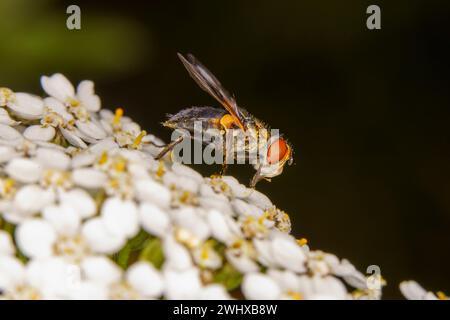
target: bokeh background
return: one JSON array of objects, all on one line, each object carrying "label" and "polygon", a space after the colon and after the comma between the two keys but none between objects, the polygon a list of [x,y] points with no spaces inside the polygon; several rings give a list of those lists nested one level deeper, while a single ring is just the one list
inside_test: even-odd
[{"label": "bokeh background", "polygon": [[[385,298],[399,298],[398,283],[406,279],[415,279],[431,290],[450,291],[450,134],[449,126],[450,106],[449,28],[450,5],[448,1],[403,0],[389,1],[331,1],[304,0],[282,1],[102,1],[0,0],[0,85],[41,94],[39,75],[62,72],[75,82],[85,79],[93,79],[105,107],[113,109],[119,106],[151,132],[168,141],[171,133],[159,125],[166,115],[192,105],[218,105],[197,87],[177,60],[176,52],[193,52],[236,96],[240,104],[287,135],[295,147],[295,164],[270,183],[260,183],[257,187],[291,215],[295,235],[308,238],[311,247],[325,250],[347,258],[362,270],[373,264],[378,264],[389,285],[385,288]],[[366,7],[377,3],[382,9],[382,30],[370,31],[366,28]],[[81,8],[81,31],[71,31],[66,28],[66,7],[77,3]],[[251,166],[233,166],[229,172],[246,184],[253,173]],[[217,173],[218,167],[196,166],[205,174]]]}]

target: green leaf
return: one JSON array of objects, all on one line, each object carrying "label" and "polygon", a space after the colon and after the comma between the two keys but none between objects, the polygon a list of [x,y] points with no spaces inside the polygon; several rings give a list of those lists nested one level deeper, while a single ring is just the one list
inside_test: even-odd
[{"label": "green leaf", "polygon": [[139,256],[139,260],[147,261],[151,263],[157,268],[160,269],[164,261],[164,257],[161,240],[160,239],[155,237],[156,238],[148,239],[145,244],[144,247]]},{"label": "green leaf", "polygon": [[135,252],[143,248],[146,242],[149,238],[149,235],[145,231],[141,230],[136,236],[129,240],[125,246],[115,255],[114,254],[114,259],[118,265],[125,269],[129,266],[129,264],[133,262],[133,258]]},{"label": "green leaf", "polygon": [[243,275],[238,271],[230,264],[226,263],[220,270],[215,273],[213,280],[214,282],[219,283],[223,285],[230,291],[235,289],[240,286],[241,283],[243,278]]}]

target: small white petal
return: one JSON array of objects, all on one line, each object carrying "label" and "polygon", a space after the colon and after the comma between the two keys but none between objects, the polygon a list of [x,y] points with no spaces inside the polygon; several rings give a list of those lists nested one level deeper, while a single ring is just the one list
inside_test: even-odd
[{"label": "small white petal", "polygon": [[99,97],[94,93],[94,84],[92,81],[88,80],[83,80],[85,81],[80,82],[77,88],[77,96],[82,103],[84,107],[88,110],[92,112],[96,112],[100,110],[101,106],[101,102]]},{"label": "small white petal", "polygon": [[72,157],[72,168],[78,168],[91,165],[97,160],[97,156],[95,154],[84,152],[83,152]]},{"label": "small white petal", "polygon": [[146,262],[137,262],[130,267],[127,272],[126,277],[127,282],[138,292],[142,295],[149,298],[156,298],[160,297],[162,293],[164,288],[164,284],[162,275],[156,270],[154,266]]},{"label": "small white petal", "polygon": [[163,250],[165,254],[165,261],[164,266],[166,269],[181,270],[189,269],[192,265],[192,259],[190,254],[188,250],[184,246],[179,244],[173,237],[169,236],[164,239],[163,244]]},{"label": "small white petal", "polygon": [[230,296],[227,291],[222,285],[216,284],[210,284],[200,290],[198,298],[200,300],[226,300],[230,299]]},{"label": "small white petal", "polygon": [[10,141],[19,141],[23,138],[19,131],[7,125],[1,124],[0,125],[0,138],[1,140]]},{"label": "small white petal", "polygon": [[194,194],[198,193],[200,186],[200,185],[196,180],[186,176],[181,176],[169,171],[164,174],[163,178],[163,182],[166,186],[170,188],[175,187],[182,190],[188,191]]},{"label": "small white petal", "polygon": [[21,155],[17,152],[16,152],[14,148],[10,146],[0,146],[0,163],[3,163],[11,160],[12,159],[17,157]]},{"label": "small white petal", "polygon": [[240,272],[245,274],[246,273],[255,272],[259,271],[260,267],[259,266],[254,260],[249,257],[245,255],[236,255],[227,250],[225,253],[226,259],[231,263],[234,268]]},{"label": "small white petal", "polygon": [[229,187],[230,188],[232,193],[235,197],[242,198],[248,197],[251,192],[251,189],[247,189],[245,185],[239,183],[239,181],[235,178],[231,176],[223,176],[222,179]]},{"label": "small white petal", "polygon": [[172,217],[176,225],[182,228],[187,230],[197,238],[201,242],[207,239],[211,235],[211,231],[207,222],[200,215],[197,209],[195,209],[192,207],[185,207],[172,211]]},{"label": "small white petal", "polygon": [[75,290],[70,290],[70,293],[68,299],[77,300],[108,300],[108,293],[107,289],[102,285],[93,282],[83,281],[78,283],[74,289]]},{"label": "small white petal", "polygon": [[9,289],[13,290],[17,286],[23,284],[25,277],[25,269],[23,265],[19,260],[14,257],[0,254],[0,290],[7,290]]},{"label": "small white petal", "polygon": [[201,287],[201,283],[198,269],[188,269],[180,272],[179,271],[165,270],[164,274],[166,286],[165,287],[165,298],[172,300],[188,300],[197,298]]},{"label": "small white petal", "polygon": [[138,232],[139,227],[139,223],[137,209],[135,204],[131,201],[125,201],[118,198],[108,198],[104,203],[101,211],[102,218],[106,227],[110,233],[114,234],[120,237],[130,237],[134,235]]},{"label": "small white petal", "polygon": [[260,192],[254,189],[249,189],[251,190],[247,200],[249,203],[254,205],[264,210],[266,210],[274,205],[272,203],[270,200],[267,196]]},{"label": "small white petal", "polygon": [[144,230],[150,233],[159,237],[163,237],[168,231],[170,224],[170,219],[167,213],[157,206],[153,204],[149,203],[142,203],[139,208],[139,215],[142,226]]},{"label": "small white petal", "polygon": [[83,223],[82,234],[93,251],[100,253],[110,254],[114,253],[118,251],[124,246],[126,242],[126,238],[115,235],[109,232],[105,226],[103,220],[99,218],[95,218]]},{"label": "small white petal", "polygon": [[69,121],[73,120],[73,116],[67,111],[67,107],[60,101],[52,97],[49,97],[44,99],[44,105],[52,112],[54,112],[60,115],[64,120]]},{"label": "small white petal", "polygon": [[0,108],[0,124],[9,125],[7,126],[12,126],[20,124],[20,122],[13,120],[10,116],[8,112],[4,108]]},{"label": "small white petal", "polygon": [[87,148],[87,146],[85,142],[72,131],[62,128],[60,128],[60,130],[64,137],[69,143],[78,148],[82,148],[83,149]]},{"label": "small white petal", "polygon": [[280,297],[281,291],[277,283],[268,276],[260,273],[249,273],[244,276],[242,286],[242,290],[244,295],[247,299],[254,300],[274,300]]},{"label": "small white petal", "polygon": [[55,198],[54,193],[50,190],[45,190],[40,187],[36,185],[27,185],[19,189],[14,199],[14,206],[20,213],[27,214],[33,214],[38,212],[42,210],[46,206],[54,202]]},{"label": "small white petal", "polygon": [[43,215],[44,219],[50,223],[58,234],[63,235],[71,236],[76,234],[81,224],[81,220],[75,209],[69,206],[65,205],[54,205],[46,207],[43,211]]},{"label": "small white petal", "polygon": [[106,151],[109,152],[112,150],[118,149],[118,144],[115,142],[113,138],[107,138],[89,146],[89,150],[95,155],[99,155]]},{"label": "small white petal", "polygon": [[120,281],[122,274],[122,272],[120,268],[108,258],[103,256],[93,256],[84,259],[81,265],[83,272],[87,280],[105,285],[110,285]]},{"label": "small white petal", "polygon": [[68,79],[64,75],[57,73],[49,77],[45,76],[41,76],[41,85],[44,90],[48,95],[53,97],[61,101],[66,101],[66,100],[75,96],[75,92],[74,88]]},{"label": "small white petal", "polygon": [[8,103],[8,108],[10,109],[20,117],[27,120],[39,119],[42,115],[44,110],[44,104],[43,100],[39,97],[26,93],[16,93],[16,97],[14,101]]},{"label": "small white petal", "polygon": [[198,182],[198,183],[202,183],[203,181],[203,176],[199,173],[193,169],[189,167],[178,162],[174,162],[172,166],[172,171],[176,174],[188,177]]},{"label": "small white petal", "polygon": [[79,120],[77,120],[75,124],[78,129],[85,135],[94,139],[99,140],[106,138],[106,132],[100,127],[93,122],[91,121],[84,122]]},{"label": "small white petal", "polygon": [[279,285],[283,292],[291,291],[294,292],[298,292],[300,291],[299,284],[299,277],[293,272],[286,270],[282,271],[277,269],[271,269],[267,270],[266,274],[274,280]]},{"label": "small white petal", "polygon": [[71,159],[68,155],[61,151],[56,149],[43,148],[39,148],[36,152],[36,160],[42,167],[47,168],[53,168],[61,170],[67,170],[70,166]]},{"label": "small white petal", "polygon": [[305,299],[310,300],[342,300],[346,299],[347,295],[347,291],[343,283],[335,277],[329,276],[324,277],[318,276],[309,277],[309,276],[304,275],[299,277],[299,291],[303,294]]},{"label": "small white petal", "polygon": [[32,183],[37,181],[40,179],[42,172],[42,166],[38,163],[29,159],[25,158],[17,158],[10,161],[7,165],[5,170],[8,175],[14,179],[24,183]]},{"label": "small white petal", "polygon": [[254,205],[248,203],[240,199],[236,199],[232,201],[232,205],[234,209],[239,215],[246,216],[250,216],[259,217],[263,214],[263,210],[260,208]]},{"label": "small white petal", "polygon": [[400,283],[400,290],[404,297],[409,300],[437,300],[437,297],[432,292],[428,292],[419,284],[415,281],[404,281]]},{"label": "small white petal", "polygon": [[214,209],[220,212],[225,215],[229,215],[231,216],[235,215],[235,214],[229,201],[227,200],[221,200],[214,197],[199,197],[199,202],[201,206],[202,207],[206,209]]},{"label": "small white petal", "polygon": [[103,172],[95,169],[83,168],[73,170],[72,178],[75,184],[79,185],[79,186],[91,189],[95,189],[103,187],[107,181],[107,175]]},{"label": "small white petal", "polygon": [[208,212],[207,218],[213,237],[226,244],[229,244],[235,237],[228,223],[225,215],[217,210],[213,209]]},{"label": "small white petal", "polygon": [[82,218],[88,218],[94,216],[97,210],[95,201],[93,199],[85,190],[81,189],[74,189],[69,191],[60,193],[60,200],[63,204],[71,207],[75,209],[76,213]]},{"label": "small white petal", "polygon": [[0,255],[13,255],[15,251],[15,250],[10,234],[2,230],[0,230]]},{"label": "small white petal", "polygon": [[46,127],[44,127],[40,125],[32,125],[25,129],[23,133],[24,137],[27,139],[34,141],[47,141],[45,142],[51,141],[54,137],[56,132],[54,128],[50,126]]},{"label": "small white petal", "polygon": [[125,132],[127,132],[134,136],[138,135],[141,131],[141,129],[139,125],[138,124],[131,121],[125,121],[124,123],[124,118],[126,117],[122,117],[121,121],[122,125],[122,130]]},{"label": "small white petal", "polygon": [[271,243],[271,248],[274,261],[280,266],[295,272],[304,272],[306,269],[305,265],[306,257],[304,252],[294,239],[287,235],[283,236],[275,237]]},{"label": "small white petal", "polygon": [[29,285],[39,290],[43,297],[42,298],[47,300],[62,299],[70,299],[70,291],[72,291],[79,286],[81,280],[80,269],[79,267],[68,263],[59,257],[50,257],[46,258],[33,259],[26,265],[26,275]]},{"label": "small white petal", "polygon": [[167,188],[160,184],[154,181],[150,180],[138,180],[135,184],[135,189],[137,198],[141,201],[145,202],[145,201],[149,202],[154,203],[161,207],[169,207],[171,199],[171,193]]},{"label": "small white petal", "polygon": [[50,223],[40,219],[32,219],[24,222],[18,226],[15,237],[18,245],[22,253],[31,258],[44,257],[48,257],[52,255],[52,247],[56,240],[56,233]]}]

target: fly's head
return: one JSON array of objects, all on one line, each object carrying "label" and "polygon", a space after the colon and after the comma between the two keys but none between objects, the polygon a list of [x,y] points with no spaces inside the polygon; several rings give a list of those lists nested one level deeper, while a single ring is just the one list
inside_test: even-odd
[{"label": "fly's head", "polygon": [[257,165],[257,171],[253,177],[250,186],[253,187],[262,179],[268,180],[281,174],[286,164],[291,165],[293,162],[293,151],[292,146],[284,137],[278,136],[280,137],[273,137],[268,141],[267,148],[267,152],[265,157],[262,163]]}]

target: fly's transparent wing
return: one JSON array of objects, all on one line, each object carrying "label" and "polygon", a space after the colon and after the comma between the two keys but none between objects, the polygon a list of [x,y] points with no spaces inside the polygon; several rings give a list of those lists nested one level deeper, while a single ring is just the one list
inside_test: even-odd
[{"label": "fly's transparent wing", "polygon": [[192,55],[188,54],[186,58],[178,52],[178,56],[189,73],[190,75],[201,88],[217,100],[230,114],[234,119],[237,125],[244,130],[246,129],[239,109],[233,96],[231,96],[214,75]]}]

